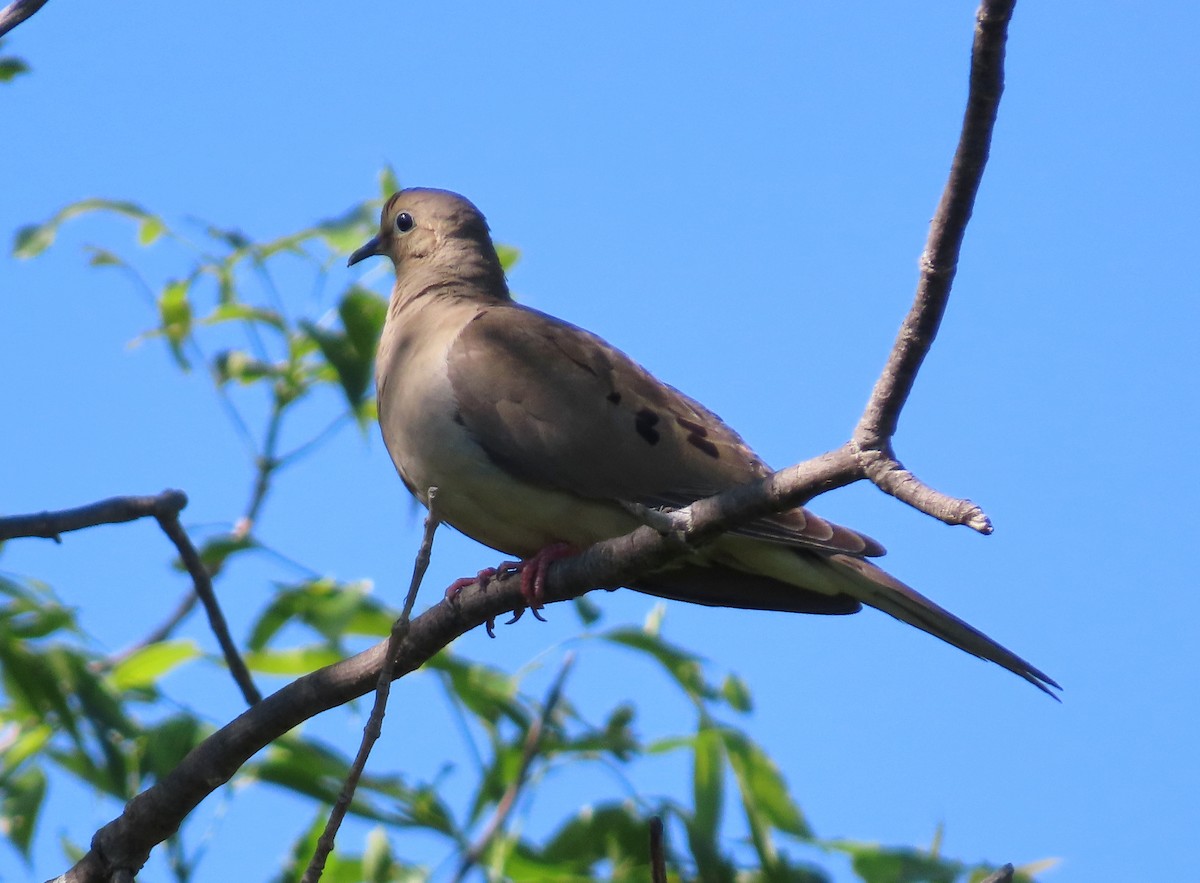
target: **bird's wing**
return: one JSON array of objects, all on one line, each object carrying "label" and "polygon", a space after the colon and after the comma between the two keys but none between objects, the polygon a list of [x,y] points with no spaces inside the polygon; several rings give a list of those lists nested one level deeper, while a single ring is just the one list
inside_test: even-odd
[{"label": "bird's wing", "polygon": [[[599,337],[537,311],[513,303],[485,308],[462,330],[449,351],[448,369],[462,424],[499,467],[529,483],[565,490],[583,497],[659,507],[677,507],[768,475],[771,471],[732,429],[707,408],[662,382]],[[798,508],[748,524],[736,532],[781,544],[858,556],[883,554],[883,548],[872,539]]]}]

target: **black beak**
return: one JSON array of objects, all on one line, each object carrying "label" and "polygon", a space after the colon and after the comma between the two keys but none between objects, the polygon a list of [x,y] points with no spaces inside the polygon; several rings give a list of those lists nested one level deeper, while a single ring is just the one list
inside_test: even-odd
[{"label": "black beak", "polygon": [[347,266],[352,266],[368,257],[380,255],[380,238],[377,236],[371,239],[358,249],[351,254],[348,260]]}]

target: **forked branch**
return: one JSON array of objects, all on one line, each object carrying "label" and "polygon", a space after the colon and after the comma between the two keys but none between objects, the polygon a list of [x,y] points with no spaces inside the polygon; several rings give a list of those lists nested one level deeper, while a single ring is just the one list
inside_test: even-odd
[{"label": "forked branch", "polygon": [[[984,0],[977,16],[968,106],[953,166],[921,261],[921,276],[916,298],[851,440],[841,448],[775,473],[762,481],[700,501],[625,536],[599,543],[577,556],[557,561],[550,568],[544,595],[547,602],[576,597],[596,587],[619,586],[731,528],[756,517],[802,503],[823,492],[867,478],[892,495],[941,520],[990,533],[990,521],[976,505],[938,493],[904,470],[892,452],[891,441],[917,372],[936,335],[946,304],[964,233],[985,163],[1003,83],[1004,45],[1015,0]],[[459,635],[523,604],[519,575],[501,575],[482,587],[477,584],[463,589],[454,600],[435,605],[413,621],[394,655],[386,643],[292,682],[209,737],[158,783],[132,800],[121,815],[94,835],[90,852],[61,880],[106,882],[117,873],[139,871],[153,847],[174,832],[198,802],[230,778],[257,751],[308,718],[374,690],[386,662],[393,661],[395,678],[413,671]]]}]

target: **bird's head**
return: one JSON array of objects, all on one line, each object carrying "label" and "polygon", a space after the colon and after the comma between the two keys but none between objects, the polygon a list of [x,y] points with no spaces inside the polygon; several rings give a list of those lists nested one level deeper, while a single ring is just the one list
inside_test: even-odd
[{"label": "bird's head", "polygon": [[347,263],[351,266],[370,256],[388,256],[399,272],[404,266],[417,262],[451,263],[459,261],[467,254],[497,260],[485,218],[474,205],[463,197],[448,191],[418,188],[400,190],[389,199],[382,210],[379,233],[353,253]]}]

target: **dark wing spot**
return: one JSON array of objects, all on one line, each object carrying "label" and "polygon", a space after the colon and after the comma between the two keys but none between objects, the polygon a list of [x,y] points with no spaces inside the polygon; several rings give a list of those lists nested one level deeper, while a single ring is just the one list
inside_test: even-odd
[{"label": "dark wing spot", "polygon": [[461,426],[465,426],[465,422],[463,417],[460,411],[455,411],[453,418],[453,421],[457,424]]},{"label": "dark wing spot", "polygon": [[716,445],[710,441],[696,434],[691,434],[687,437],[687,441],[704,453],[715,459],[719,459],[719,451]]},{"label": "dark wing spot", "polygon": [[635,415],[635,427],[637,431],[649,444],[653,445],[658,443],[660,439],[660,434],[654,427],[659,422],[660,418],[658,414],[650,409],[642,409]]},{"label": "dark wing spot", "polygon": [[615,405],[619,404],[621,400],[621,395],[618,391],[613,391],[606,397],[608,401]]},{"label": "dark wing spot", "polygon": [[700,424],[690,420],[680,417],[676,417],[676,422],[683,428],[689,431],[689,433],[698,436],[702,438],[707,437],[708,433],[707,428]]},{"label": "dark wing spot", "polygon": [[708,431],[706,427],[701,424],[676,416],[676,421],[680,426],[688,431],[687,441],[704,453],[715,459],[719,458],[719,451],[716,445],[707,439]]}]

